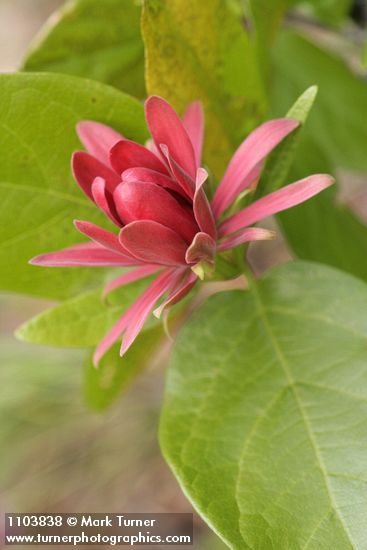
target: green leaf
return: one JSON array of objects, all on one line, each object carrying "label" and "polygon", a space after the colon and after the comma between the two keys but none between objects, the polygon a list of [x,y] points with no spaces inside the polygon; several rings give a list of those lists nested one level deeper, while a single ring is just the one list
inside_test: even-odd
[{"label": "green leaf", "polygon": [[247,4],[240,0],[245,6],[245,12],[247,11],[252,21],[255,31],[255,38],[257,50],[262,71],[266,80],[268,80],[268,71],[269,59],[272,47],[278,31],[284,17],[290,5],[294,3],[294,0],[273,0],[270,2],[267,0],[249,0]]},{"label": "green leaf", "polygon": [[[328,264],[353,274],[367,281],[367,264],[364,260],[367,255],[367,228],[352,212],[337,199],[337,188],[335,185],[314,198],[277,216],[283,231],[293,251],[299,258]],[[334,169],[314,142],[307,139],[297,151],[297,159],[290,175],[290,181],[298,179],[314,172],[322,172],[333,173]]]},{"label": "green leaf", "polygon": [[295,131],[280,144],[272,154],[268,160],[258,188],[258,195],[261,196],[277,190],[284,184],[289,171],[291,167],[299,140],[302,128],[305,123],[312,108],[318,91],[317,86],[311,86],[300,96],[288,112],[286,116],[297,120],[301,123],[301,127]]},{"label": "green leaf", "polygon": [[0,208],[0,289],[57,299],[69,297],[100,283],[105,277],[105,269],[80,269],[42,268],[28,265],[29,259],[38,254],[71,245],[86,240],[73,228],[72,219],[84,219],[105,224],[104,218],[80,190],[71,175],[70,158],[73,151],[81,147],[75,133],[75,124],[84,118],[104,122],[122,132],[131,139],[142,141],[147,137],[142,106],[135,100],[107,86],[91,81],[68,76],[45,74],[24,74],[0,75],[0,187],[3,198]]},{"label": "green leaf", "polygon": [[49,21],[36,39],[24,63],[23,69],[27,71],[42,71],[62,73],[94,79],[114,86],[126,92],[141,98],[145,96],[144,71],[144,50],[140,32],[140,8],[134,0],[73,0],[62,7]]},{"label": "green leaf", "polygon": [[96,410],[104,410],[109,407],[126,387],[150,361],[161,342],[164,335],[162,325],[144,331],[140,334],[134,344],[121,359],[119,354],[120,344],[114,345],[102,359],[97,370],[93,365],[90,357],[85,365],[84,388],[85,397],[89,406]]},{"label": "green leaf", "polygon": [[281,266],[269,274],[250,291],[234,291],[216,295],[186,324],[179,336],[168,374],[160,435],[163,453],[187,495],[197,510],[231,548],[313,550],[323,548],[339,550],[364,549],[367,534],[367,477],[367,286],[362,282],[339,271],[317,264],[297,262]]},{"label": "green leaf", "polygon": [[17,330],[16,335],[19,339],[33,343],[64,347],[91,347],[96,345],[124,312],[136,299],[143,291],[151,281],[151,277],[122,287],[103,299],[102,295],[103,287],[83,293],[54,307],[43,312],[25,323]]},{"label": "green leaf", "polygon": [[334,26],[334,25],[338,26],[344,22],[352,6],[353,0],[307,0],[299,2],[310,14],[316,17],[323,22]]},{"label": "green leaf", "polygon": [[367,171],[366,138],[365,121],[367,117],[367,85],[365,81],[355,76],[342,60],[328,53],[301,36],[291,32],[283,32],[273,50],[274,58],[272,100],[274,113],[282,116],[294,99],[302,93],[305,88],[316,84],[319,89],[318,97],[303,133],[313,141],[334,166]]},{"label": "green leaf", "polygon": [[146,0],[143,7],[142,28],[146,51],[146,77],[147,89],[150,94],[158,94],[164,97],[181,112],[186,108],[189,102],[198,99],[204,102],[206,118],[206,141],[205,158],[210,167],[218,177],[221,174],[235,147],[249,130],[253,128],[263,115],[265,101],[255,53],[247,35],[239,20],[227,4],[221,0]]},{"label": "green leaf", "polygon": [[[273,97],[276,113],[280,114],[293,96],[306,85],[317,82],[319,89],[318,98],[303,131],[290,177],[290,181],[304,177],[312,173],[322,172],[335,173],[337,168],[341,167],[367,171],[367,158],[365,152],[365,131],[363,119],[367,116],[367,88],[366,83],[354,76],[343,62],[318,48],[305,39],[292,33],[284,33],[275,51],[275,85]],[[295,208],[283,213],[278,217],[287,239],[296,255],[303,259],[323,262],[347,271],[367,281],[367,265],[364,259],[367,253],[367,230],[364,224],[346,207],[339,203],[336,198],[337,188],[335,186],[313,199]]]}]

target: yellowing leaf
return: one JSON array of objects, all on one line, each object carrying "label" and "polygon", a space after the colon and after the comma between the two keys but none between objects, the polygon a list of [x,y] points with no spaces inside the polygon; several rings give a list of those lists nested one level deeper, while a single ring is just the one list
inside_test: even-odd
[{"label": "yellowing leaf", "polygon": [[199,99],[204,102],[206,118],[206,137],[205,160],[217,176],[221,174],[235,147],[261,119],[263,115],[265,102],[254,50],[243,27],[226,2],[219,0],[147,0],[144,4],[142,20],[143,35],[146,51],[146,82],[148,93],[161,95],[182,113],[190,101]]}]

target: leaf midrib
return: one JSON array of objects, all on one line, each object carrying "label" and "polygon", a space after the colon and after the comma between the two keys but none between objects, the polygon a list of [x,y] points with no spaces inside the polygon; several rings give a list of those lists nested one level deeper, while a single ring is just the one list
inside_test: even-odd
[{"label": "leaf midrib", "polygon": [[[329,476],[316,440],[314,436],[310,422],[307,415],[297,388],[296,382],[293,376],[291,369],[274,333],[260,294],[255,281],[252,287],[252,291],[257,307],[257,311],[259,318],[262,322],[265,329],[268,334],[271,343],[287,381],[288,385],[292,392],[302,420],[310,443],[313,450],[322,475],[327,493],[332,507],[353,549],[354,544],[350,533],[339,510],[331,487],[329,481]],[[239,476],[241,469],[241,463],[240,467]]]}]

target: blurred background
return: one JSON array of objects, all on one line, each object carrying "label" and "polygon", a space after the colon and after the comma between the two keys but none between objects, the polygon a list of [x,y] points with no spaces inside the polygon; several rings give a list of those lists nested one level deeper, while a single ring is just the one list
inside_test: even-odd
[{"label": "blurred background", "polygon": [[[0,403],[0,512],[189,512],[193,511],[160,455],[157,440],[158,417],[162,401],[163,367],[158,363],[146,370],[113,407],[104,413],[96,413],[88,408],[83,398],[83,352],[50,349],[27,345],[14,339],[13,332],[16,327],[50,304],[40,301],[12,295],[0,295],[0,335],[1,355],[0,384],[2,388]],[[16,71],[30,42],[52,12],[65,2],[59,0],[0,0],[0,72]],[[315,25],[307,18],[298,17],[297,25],[306,25],[309,33],[340,51],[355,71],[361,72],[361,65],[352,50],[344,49],[345,37],[351,37],[355,43],[365,40],[364,26],[367,19],[366,2],[358,0],[351,4],[349,23],[339,32],[330,32],[320,21]],[[340,173],[341,200],[352,206],[361,218],[367,220],[366,177]],[[290,254],[281,238],[274,243],[259,243],[251,250],[252,260],[258,273],[290,258]],[[218,550],[224,547],[195,514],[195,550]],[[348,180],[348,193],[343,189],[343,180]]]},{"label": "blurred background", "polygon": [[[37,300],[11,295],[0,295],[0,340],[1,352],[0,385],[2,389],[0,403],[0,513],[33,511],[66,512],[192,512],[192,508],[186,500],[160,454],[157,441],[158,416],[162,400],[163,373],[159,366],[146,371],[111,409],[103,413],[92,412],[83,401],[82,385],[84,352],[55,350],[29,345],[15,340],[13,332],[17,326],[51,304]],[[0,72],[16,71],[31,40],[53,11],[64,3],[59,0],[0,0]],[[195,548],[207,549],[225,548],[195,515]]]}]

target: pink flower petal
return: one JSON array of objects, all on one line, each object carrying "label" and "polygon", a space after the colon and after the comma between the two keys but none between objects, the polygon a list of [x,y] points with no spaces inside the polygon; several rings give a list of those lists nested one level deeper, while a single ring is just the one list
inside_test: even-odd
[{"label": "pink flower petal", "polygon": [[101,246],[94,243],[84,243],[57,251],[37,256],[29,262],[33,265],[37,265],[47,267],[82,267],[86,266],[99,267],[111,267],[131,265],[131,260],[127,264],[123,255],[118,254],[106,249]]},{"label": "pink flower petal", "polygon": [[135,258],[132,257],[122,246],[117,235],[106,230],[88,221],[74,220],[74,224],[77,230],[84,235],[91,239],[105,248],[109,249],[120,254],[122,254],[126,262],[130,262],[133,266],[137,263]]},{"label": "pink flower petal", "polygon": [[105,354],[119,338],[120,338],[134,314],[133,306],[131,306],[122,316],[115,324],[105,336],[98,345],[93,356],[93,365],[97,368],[99,363],[101,359]]},{"label": "pink flower petal", "polygon": [[152,96],[145,102],[146,117],[151,134],[158,149],[159,149],[161,144],[166,144],[175,162],[194,180],[197,169],[194,150],[191,142],[186,130],[177,114],[167,102],[158,96]]},{"label": "pink flower petal", "polygon": [[184,274],[179,278],[177,283],[172,289],[167,299],[153,312],[156,317],[160,318],[163,312],[170,307],[182,300],[191,290],[196,283],[199,278],[190,270],[186,270]]},{"label": "pink flower petal", "polygon": [[216,242],[207,234],[201,232],[196,234],[189,248],[187,249],[185,259],[188,264],[196,264],[202,261],[213,262],[216,250]]},{"label": "pink flower petal", "polygon": [[224,251],[235,247],[247,242],[259,240],[269,240],[274,239],[276,235],[275,232],[266,229],[254,227],[243,229],[240,233],[225,239],[219,244],[218,249],[220,251]]},{"label": "pink flower petal", "polygon": [[161,144],[160,147],[162,153],[167,160],[169,166],[172,174],[175,179],[181,187],[184,192],[188,198],[192,199],[194,195],[195,189],[195,183],[193,179],[183,170],[171,156],[168,148],[165,144]]},{"label": "pink flower petal", "polygon": [[94,181],[91,188],[92,196],[96,204],[110,219],[113,223],[119,227],[122,227],[122,223],[118,216],[113,200],[113,196],[106,188],[106,184],[104,178],[97,177]]},{"label": "pink flower petal", "polygon": [[299,125],[299,121],[288,118],[269,121],[263,124],[254,130],[244,141],[239,147],[233,156],[222,180],[216,191],[212,204],[214,214],[218,218],[225,209],[230,205],[240,192],[249,186],[254,179],[254,170],[277,145],[291,132]]},{"label": "pink flower petal", "polygon": [[95,157],[103,163],[109,166],[110,163],[109,156],[110,149],[119,141],[124,140],[123,136],[111,128],[103,124],[92,121],[82,121],[77,124],[77,133],[81,142],[90,154]]},{"label": "pink flower petal", "polygon": [[72,161],[72,168],[74,176],[77,182],[86,195],[93,200],[91,188],[96,177],[99,176],[105,180],[107,189],[112,192],[117,185],[121,182],[121,178],[111,169],[97,159],[87,153],[82,151],[78,151],[73,154]]},{"label": "pink flower petal", "polygon": [[201,231],[210,235],[215,241],[216,237],[216,230],[214,217],[208,200],[204,190],[203,186],[208,176],[207,172],[203,168],[199,168],[197,172],[196,185],[196,189],[193,202],[193,209],[196,221]]},{"label": "pink flower petal", "polygon": [[105,297],[111,292],[117,288],[121,287],[146,277],[162,269],[161,266],[151,266],[147,265],[149,266],[140,267],[123,274],[109,282],[104,289],[103,293],[103,297]]},{"label": "pink flower petal", "polygon": [[204,133],[204,113],[202,103],[199,101],[195,101],[190,104],[187,109],[183,117],[183,124],[188,134],[194,149],[197,168],[201,163],[202,152]]},{"label": "pink flower petal", "polygon": [[162,187],[169,189],[178,193],[185,197],[187,196],[179,184],[174,180],[168,176],[156,171],[150,169],[138,167],[125,170],[122,174],[122,181],[153,183]]},{"label": "pink flower petal", "polygon": [[170,193],[163,188],[152,183],[124,182],[117,187],[114,193],[114,199],[119,216],[125,224],[140,220],[150,220],[155,221],[170,228],[178,234],[185,240],[190,243],[198,229],[191,212],[187,212],[176,200]]},{"label": "pink flower petal", "polygon": [[126,330],[126,332],[121,353],[122,355],[131,345],[139,333],[146,319],[157,301],[169,288],[172,283],[172,276],[174,276],[172,270],[166,270],[161,273],[132,305],[125,311],[123,315],[101,341],[97,347],[93,359],[93,364],[97,367],[100,360],[107,351]]},{"label": "pink flower petal", "polygon": [[142,167],[157,171],[166,174],[167,170],[162,161],[153,153],[148,149],[142,145],[128,140],[119,141],[111,150],[110,155],[111,163],[114,169],[118,174],[122,174],[126,169],[137,167]]},{"label": "pink flower petal", "polygon": [[128,350],[140,332],[146,320],[153,309],[156,303],[166,291],[168,291],[173,284],[175,284],[176,278],[175,274],[170,271],[165,271],[159,276],[157,278],[139,299],[139,303],[136,302],[133,307],[134,309],[134,314],[129,322],[124,335],[120,352],[121,356]]},{"label": "pink flower petal", "polygon": [[220,226],[220,235],[227,235],[235,232],[260,220],[299,204],[312,197],[331,185],[335,180],[331,176],[323,174],[318,174],[303,179],[282,188],[256,201],[241,211],[235,214],[228,219]]},{"label": "pink flower petal", "polygon": [[154,221],[146,221],[142,220],[133,222],[124,227],[120,233],[120,242],[133,256],[142,261],[151,264],[172,266],[185,264],[185,256],[187,245],[183,239],[173,230]]}]

